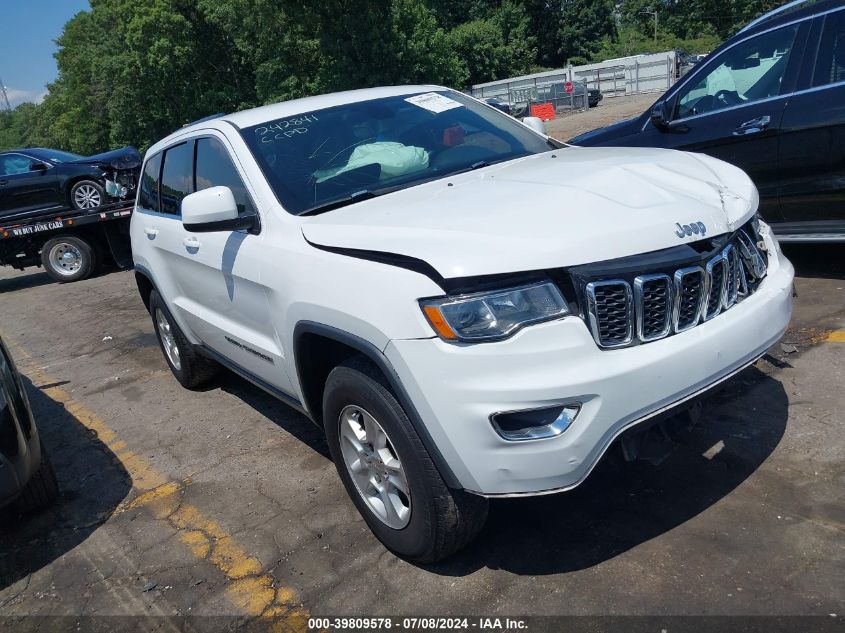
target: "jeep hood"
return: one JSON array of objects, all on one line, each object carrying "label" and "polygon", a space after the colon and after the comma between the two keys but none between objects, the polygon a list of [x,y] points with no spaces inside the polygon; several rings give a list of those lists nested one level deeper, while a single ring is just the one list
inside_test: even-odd
[{"label": "jeep hood", "polygon": [[126,147],[72,161],[76,164],[95,164],[102,165],[117,170],[125,170],[139,168],[142,162],[142,158],[139,152],[134,147],[128,146]]},{"label": "jeep hood", "polygon": [[758,192],[744,172],[724,162],[703,155],[660,149],[625,149],[569,147],[484,168],[412,187],[302,220],[303,235],[312,245],[344,250],[383,253],[415,258],[429,264],[444,278],[509,273],[577,265],[659,250],[703,238],[700,234],[678,236],[679,225],[703,222],[708,237],[735,230],[757,210]]}]

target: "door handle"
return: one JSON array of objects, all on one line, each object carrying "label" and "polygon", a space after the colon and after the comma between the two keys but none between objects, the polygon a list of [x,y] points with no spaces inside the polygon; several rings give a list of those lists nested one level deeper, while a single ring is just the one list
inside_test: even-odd
[{"label": "door handle", "polygon": [[188,237],[183,240],[184,246],[190,251],[196,252],[200,248],[201,244],[195,237]]},{"label": "door handle", "polygon": [[733,136],[742,136],[760,133],[767,129],[771,122],[771,116],[765,115],[740,124],[732,133]]},{"label": "door handle", "polygon": [[144,233],[146,234],[148,238],[153,239],[158,235],[158,229],[150,227],[145,227],[144,229]]}]

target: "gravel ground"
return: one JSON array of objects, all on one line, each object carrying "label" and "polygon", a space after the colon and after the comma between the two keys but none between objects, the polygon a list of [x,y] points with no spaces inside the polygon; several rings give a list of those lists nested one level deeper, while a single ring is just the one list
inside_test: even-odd
[{"label": "gravel ground", "polygon": [[574,113],[562,116],[546,123],[546,130],[549,135],[565,142],[578,135],[596,128],[603,127],[622,119],[633,117],[642,113],[659,98],[660,93],[647,93],[645,94],[621,97],[606,98],[600,102],[598,106],[587,111]]}]

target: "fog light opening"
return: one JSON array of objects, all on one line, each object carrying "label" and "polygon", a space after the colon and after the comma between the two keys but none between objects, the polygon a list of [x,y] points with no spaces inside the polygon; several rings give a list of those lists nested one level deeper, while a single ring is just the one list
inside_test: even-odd
[{"label": "fog light opening", "polygon": [[580,411],[581,403],[570,403],[551,407],[518,411],[496,413],[491,416],[491,424],[499,435],[504,439],[510,441],[519,441],[543,439],[557,437],[567,430]]}]

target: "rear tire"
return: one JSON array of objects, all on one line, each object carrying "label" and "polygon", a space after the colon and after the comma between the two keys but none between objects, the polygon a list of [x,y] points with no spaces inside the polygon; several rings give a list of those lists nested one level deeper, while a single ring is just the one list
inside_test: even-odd
[{"label": "rear tire", "polygon": [[16,509],[23,513],[32,513],[43,509],[51,505],[58,495],[58,486],[54,470],[45,449],[42,443],[41,448],[41,462],[39,468],[33,475],[15,502]]},{"label": "rear tire", "polygon": [[44,243],[41,252],[42,265],[49,276],[55,280],[62,283],[78,281],[90,277],[96,268],[97,262],[96,252],[92,245],[84,239],[73,236],[63,236],[50,239]]},{"label": "rear tire", "polygon": [[173,374],[182,386],[188,389],[195,389],[209,382],[219,372],[219,364],[198,354],[193,346],[186,338],[157,292],[153,290],[150,295],[149,306],[155,332],[166,361]]},{"label": "rear tire", "polygon": [[[483,528],[489,504],[486,499],[460,490],[452,490],[444,482],[408,417],[377,368],[364,357],[358,355],[332,370],[327,379],[323,401],[324,424],[330,450],[339,475],[351,499],[376,537],[389,549],[400,556],[417,563],[432,563],[444,559],[464,547]],[[400,511],[391,513],[385,509],[389,499]],[[405,495],[401,485],[389,486],[388,482],[397,478],[409,494]],[[375,433],[364,430],[374,422],[377,428]],[[384,488],[392,488],[392,493],[377,494]],[[382,438],[373,451],[375,436]],[[360,443],[355,445],[356,436]]]}]

